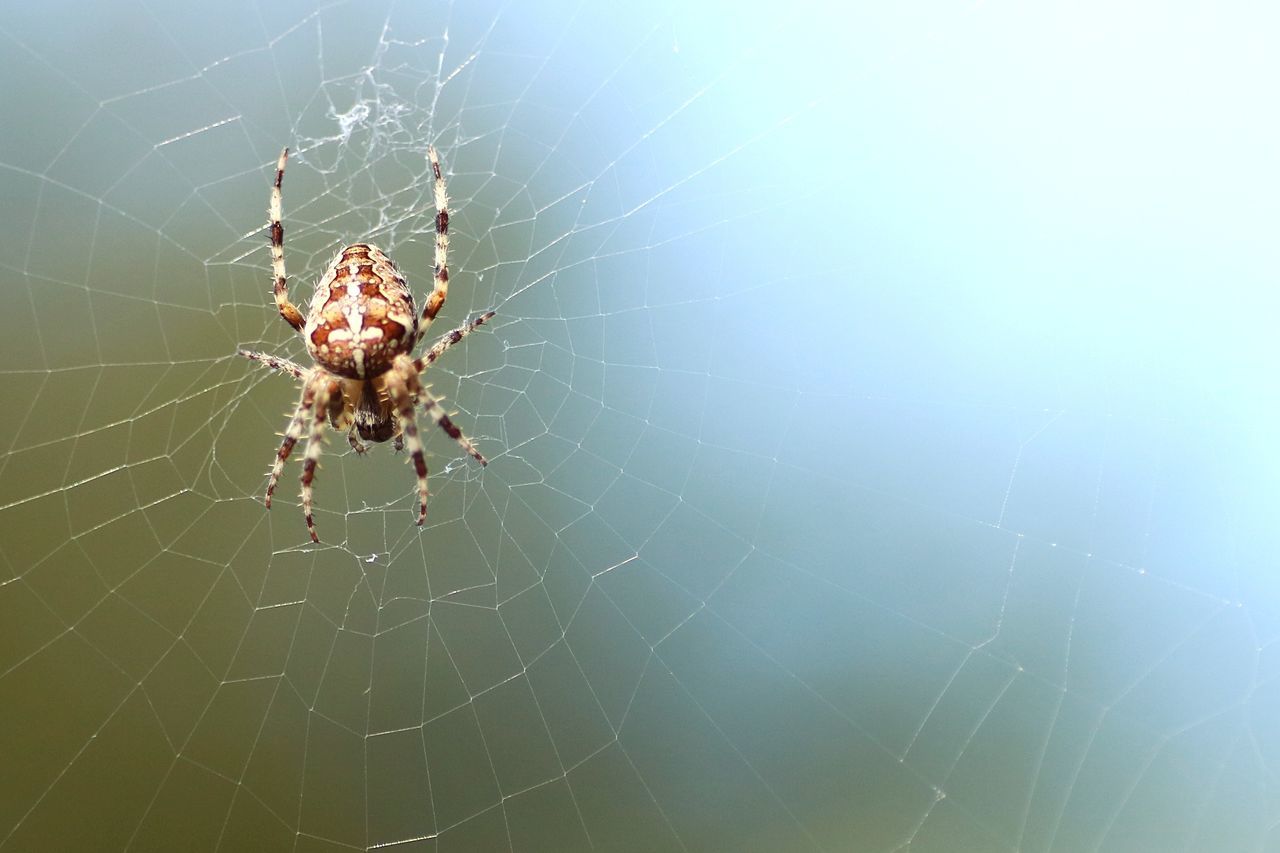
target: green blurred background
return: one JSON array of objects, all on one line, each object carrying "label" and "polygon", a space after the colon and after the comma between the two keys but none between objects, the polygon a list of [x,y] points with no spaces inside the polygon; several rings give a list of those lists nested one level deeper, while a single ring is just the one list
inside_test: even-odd
[{"label": "green blurred background", "polygon": [[[0,27],[5,130],[0,137],[0,371],[7,407],[0,452],[0,850],[1213,851],[1279,849],[1280,793],[1275,329],[1280,128],[1274,114],[1276,7],[1262,4],[657,4],[229,3],[213,7],[76,1],[6,9]],[[293,149],[284,189],[287,264],[300,302],[337,247],[368,239],[394,254],[420,295],[430,286],[432,216],[425,146],[439,146],[452,195],[452,287],[439,332],[491,307],[498,317],[433,367],[428,378],[492,462],[482,472],[433,433],[429,523],[417,529],[412,470],[385,445],[361,459],[331,435],[316,489],[320,547],[309,543],[289,468],[272,512],[259,499],[297,384],[234,356],[241,346],[306,358],[270,298],[265,205],[278,149]]]}]

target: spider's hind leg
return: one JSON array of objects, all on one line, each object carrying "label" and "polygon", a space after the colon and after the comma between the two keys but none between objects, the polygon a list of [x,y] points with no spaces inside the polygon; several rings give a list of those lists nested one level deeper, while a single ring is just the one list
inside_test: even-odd
[{"label": "spider's hind leg", "polygon": [[433,196],[436,209],[433,288],[425,300],[418,333],[413,342],[415,344],[424,338],[430,325],[435,319],[447,299],[449,276],[447,261],[449,241],[449,216],[447,190],[438,154],[433,144],[427,148],[433,179]]},{"label": "spider's hind leg", "polygon": [[279,156],[275,178],[271,193],[269,211],[269,221],[270,245],[274,280],[273,293],[281,317],[295,330],[302,331],[304,326],[304,318],[300,311],[289,299],[283,245],[284,234],[282,222],[282,182],[288,155],[288,148],[284,148]]}]

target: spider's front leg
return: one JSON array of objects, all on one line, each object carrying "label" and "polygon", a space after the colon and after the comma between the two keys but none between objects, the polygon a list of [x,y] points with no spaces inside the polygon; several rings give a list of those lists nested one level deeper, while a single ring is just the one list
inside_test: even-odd
[{"label": "spider's front leg", "polygon": [[424,411],[432,418],[433,422],[462,447],[465,451],[482,465],[487,465],[487,460],[453,422],[438,401],[423,387],[413,361],[406,355],[398,356],[394,370],[406,385],[413,399],[422,406]]},{"label": "spider's front leg", "polygon": [[350,430],[346,434],[347,439],[349,444],[356,453],[360,455],[367,453],[368,448],[357,436],[354,430]]},{"label": "spider's front leg", "polygon": [[420,527],[425,521],[428,496],[428,471],[425,461],[423,446],[417,426],[414,407],[414,396],[409,380],[416,384],[417,378],[408,355],[397,356],[394,367],[388,372],[385,386],[399,422],[401,436],[407,444],[416,472],[420,505],[417,523]]},{"label": "spider's front leg", "polygon": [[487,466],[487,460],[453,422],[438,401],[422,388],[415,377],[414,381],[417,386],[415,392],[424,410],[440,428],[456,442],[472,457],[478,461],[482,466]]},{"label": "spider's front leg", "polygon": [[312,486],[319,458],[322,452],[325,421],[330,399],[333,394],[340,394],[340,388],[337,382],[326,380],[321,376],[314,398],[314,410],[302,473],[300,478],[302,502],[306,524],[312,541],[318,543],[319,539],[315,529],[312,508]]},{"label": "spider's front leg", "polygon": [[285,464],[297,442],[302,436],[306,428],[308,417],[312,416],[312,411],[321,379],[320,374],[313,372],[305,381],[300,402],[290,422],[276,456],[270,475],[264,499],[265,506],[270,510],[273,494]]}]

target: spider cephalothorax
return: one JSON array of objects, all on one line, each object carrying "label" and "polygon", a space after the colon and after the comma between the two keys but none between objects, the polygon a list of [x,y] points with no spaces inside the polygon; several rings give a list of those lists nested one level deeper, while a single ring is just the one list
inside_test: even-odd
[{"label": "spider cephalothorax", "polygon": [[418,525],[425,521],[427,494],[427,468],[414,414],[417,406],[483,466],[487,462],[422,385],[419,374],[441,354],[494,315],[489,311],[443,336],[417,360],[411,355],[445,302],[448,291],[448,212],[444,178],[434,146],[427,149],[433,174],[436,215],[434,285],[419,319],[408,283],[392,260],[377,247],[360,242],[343,248],[318,281],[305,319],[289,298],[284,262],[281,187],[289,149],[281,152],[271,196],[270,228],[275,300],[282,318],[301,334],[314,364],[309,370],[289,360],[264,353],[241,350],[242,355],[303,381],[301,398],[281,444],[269,478],[264,502],[268,508],[283,467],[299,438],[311,427],[301,477],[303,509],[311,539],[318,542],[312,511],[312,487],[326,419],[333,429],[345,432],[352,447],[361,454],[367,449],[361,440],[379,442],[394,439],[397,449],[407,444],[417,475],[419,496]]}]

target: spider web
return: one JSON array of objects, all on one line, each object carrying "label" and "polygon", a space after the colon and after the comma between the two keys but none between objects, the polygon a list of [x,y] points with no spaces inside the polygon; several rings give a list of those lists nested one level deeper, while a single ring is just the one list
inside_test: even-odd
[{"label": "spider web", "polygon": [[[154,3],[8,9],[0,27],[9,131],[0,142],[5,292],[0,339],[8,411],[0,451],[0,850],[1256,850],[1280,845],[1280,695],[1275,530],[1277,127],[1270,113],[1275,13],[1237,7],[1126,18],[1111,8],[1030,11],[998,3],[931,12],[657,5],[631,11],[570,5],[244,3],[205,13]],[[271,301],[264,214],[277,150],[293,149],[284,189],[287,266],[299,302],[336,247],[366,238],[395,256],[421,297],[431,282],[430,141],[441,150],[452,200],[451,292],[436,331],[493,308],[496,320],[447,353],[425,376],[492,463],[482,472],[443,435],[427,435],[432,490],[426,527],[416,528],[413,471],[384,444],[362,459],[331,435],[316,485],[319,546],[310,544],[287,472],[271,513],[259,501],[297,383],[234,356],[241,346],[307,359]]]}]

